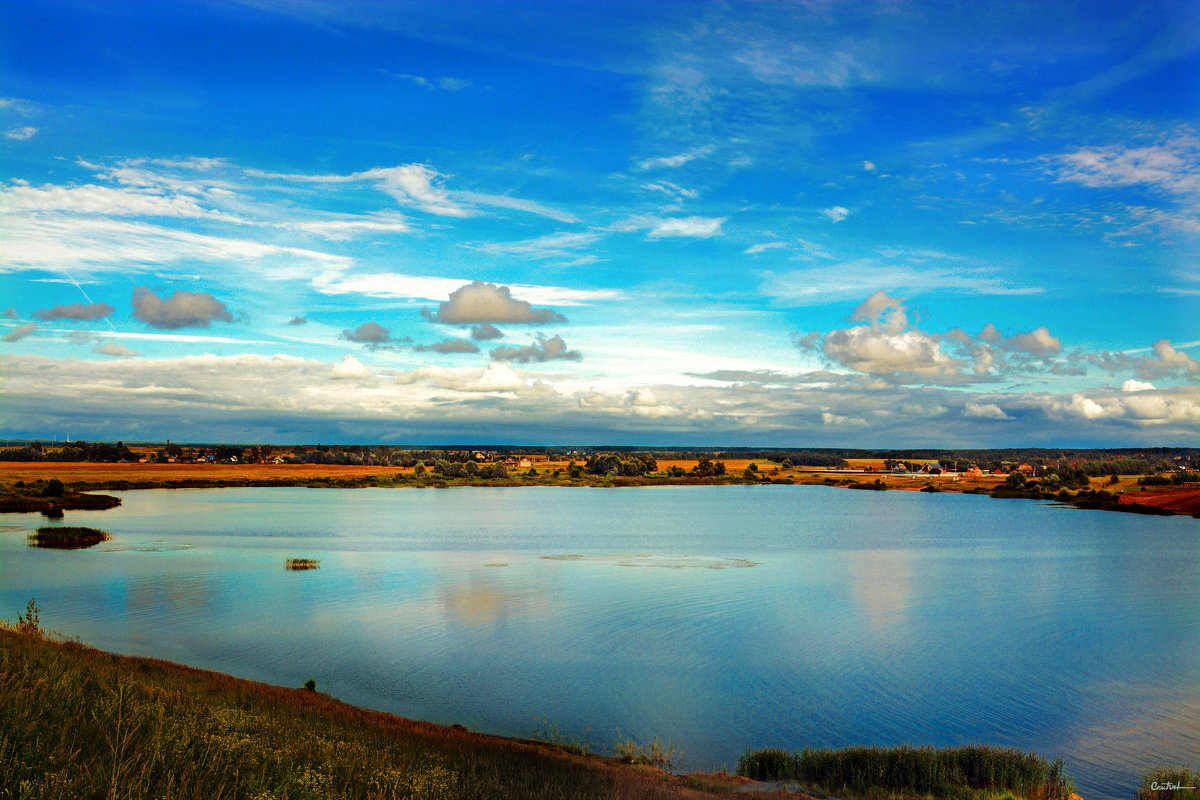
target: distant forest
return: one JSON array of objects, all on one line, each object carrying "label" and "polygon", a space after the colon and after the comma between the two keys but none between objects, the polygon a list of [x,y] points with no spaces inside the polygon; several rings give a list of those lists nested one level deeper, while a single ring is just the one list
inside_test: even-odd
[{"label": "distant forest", "polygon": [[976,465],[986,469],[1007,468],[1025,463],[1039,469],[1069,466],[1092,475],[1149,473],[1200,469],[1200,448],[1172,447],[1118,448],[860,449],[824,448],[726,448],[722,447],[658,448],[611,446],[547,447],[479,445],[448,445],[434,448],[385,445],[306,445],[288,446],[263,444],[145,443],[103,442],[44,443],[31,440],[0,450],[0,461],[37,462],[179,462],[212,461],[246,463],[267,462],[415,467],[419,463],[432,469],[442,463],[453,464],[500,462],[512,457],[530,456],[538,460],[578,461],[590,471],[600,471],[594,465],[607,464],[606,455],[615,456],[615,462],[639,466],[638,473],[652,471],[657,460],[744,459],[797,466],[833,468],[849,467],[851,459],[883,460],[889,465],[937,462],[951,469]]}]

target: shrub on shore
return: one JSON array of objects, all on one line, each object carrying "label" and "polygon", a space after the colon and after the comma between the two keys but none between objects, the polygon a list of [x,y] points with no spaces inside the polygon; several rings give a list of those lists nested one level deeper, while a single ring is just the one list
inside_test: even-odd
[{"label": "shrub on shore", "polygon": [[296,571],[319,569],[320,561],[315,559],[303,558],[288,558],[285,563],[286,569]]},{"label": "shrub on shore", "polygon": [[757,780],[793,779],[820,786],[827,792],[847,792],[862,794],[880,790],[891,792],[942,793],[955,787],[977,790],[1006,790],[1022,797],[1066,800],[1073,792],[1073,784],[1065,774],[1062,759],[1049,761],[1039,756],[1011,749],[982,746],[946,748],[900,746],[895,748],[855,747],[837,750],[806,748],[798,753],[770,749],[746,752],[739,760],[738,774]]},{"label": "shrub on shore", "polygon": [[1170,768],[1159,766],[1145,774],[1136,795],[1136,800],[1200,800],[1200,772],[1184,768]]}]

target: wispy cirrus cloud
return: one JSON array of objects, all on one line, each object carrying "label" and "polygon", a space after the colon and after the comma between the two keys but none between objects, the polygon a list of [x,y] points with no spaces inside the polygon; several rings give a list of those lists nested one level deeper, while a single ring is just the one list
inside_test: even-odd
[{"label": "wispy cirrus cloud", "polygon": [[1016,296],[1043,293],[1041,288],[1013,283],[1008,274],[996,269],[964,266],[949,258],[944,266],[929,265],[920,267],[881,262],[874,259],[862,259],[833,265],[814,267],[781,273],[765,272],[758,291],[779,305],[801,306],[821,304],[834,300],[848,300],[873,292],[882,284],[904,292],[946,291],[985,295]]},{"label": "wispy cirrus cloud", "polygon": [[681,153],[644,159],[637,163],[638,168],[644,170],[659,168],[676,168],[698,159],[706,157],[714,151],[715,147],[711,145],[703,145]]},{"label": "wispy cirrus cloud", "polygon": [[21,126],[4,131],[4,137],[14,140],[22,141],[30,139],[39,132],[38,128],[30,126]]},{"label": "wispy cirrus cloud", "polygon": [[1081,148],[1075,151],[1045,158],[1048,168],[1058,181],[1075,183],[1094,188],[1125,187],[1143,187],[1158,190],[1173,195],[1200,195],[1200,138],[1193,132],[1174,134],[1152,145],[1136,146],[1121,144]]},{"label": "wispy cirrus cloud", "polygon": [[602,234],[592,231],[584,232],[558,232],[530,239],[510,242],[490,242],[473,245],[481,251],[494,254],[526,256],[539,259],[564,258],[578,256],[576,251],[602,239]]},{"label": "wispy cirrus cloud", "polygon": [[[327,271],[312,279],[311,284],[316,291],[328,295],[361,294],[380,298],[436,300],[447,296],[471,281],[463,278],[412,275],[400,273],[378,273],[348,274],[341,271]],[[614,289],[584,289],[561,286],[514,284],[508,287],[529,302],[573,306],[584,305],[622,298],[622,291]]]},{"label": "wispy cirrus cloud", "polygon": [[727,221],[728,217],[702,217],[698,216],[671,218],[644,215],[629,218],[611,225],[611,230],[622,232],[629,232],[646,229],[648,239],[671,238],[709,238],[720,234],[722,225]]}]

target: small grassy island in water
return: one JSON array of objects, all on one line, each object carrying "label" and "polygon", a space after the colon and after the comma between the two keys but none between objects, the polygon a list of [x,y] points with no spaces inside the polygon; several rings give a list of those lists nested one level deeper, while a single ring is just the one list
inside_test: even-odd
[{"label": "small grassy island in water", "polygon": [[95,528],[76,526],[48,526],[39,528],[36,533],[30,535],[30,544],[37,547],[63,549],[79,549],[91,547],[112,537],[109,533]]}]

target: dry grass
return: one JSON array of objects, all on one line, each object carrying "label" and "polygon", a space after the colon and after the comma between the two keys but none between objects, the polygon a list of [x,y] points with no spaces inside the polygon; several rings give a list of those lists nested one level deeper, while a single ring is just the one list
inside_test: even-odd
[{"label": "dry grass", "polygon": [[163,797],[214,800],[311,800],[369,798],[408,800],[467,800],[502,797],[517,800],[651,800],[668,797],[713,798],[660,771],[628,767],[594,756],[576,756],[545,743],[523,742],[470,732],[460,726],[443,727],[353,707],[316,692],[276,687],[150,659],[113,656],[75,644],[52,641],[42,636],[35,622],[22,628],[0,625],[0,798],[30,798],[156,800]]}]

